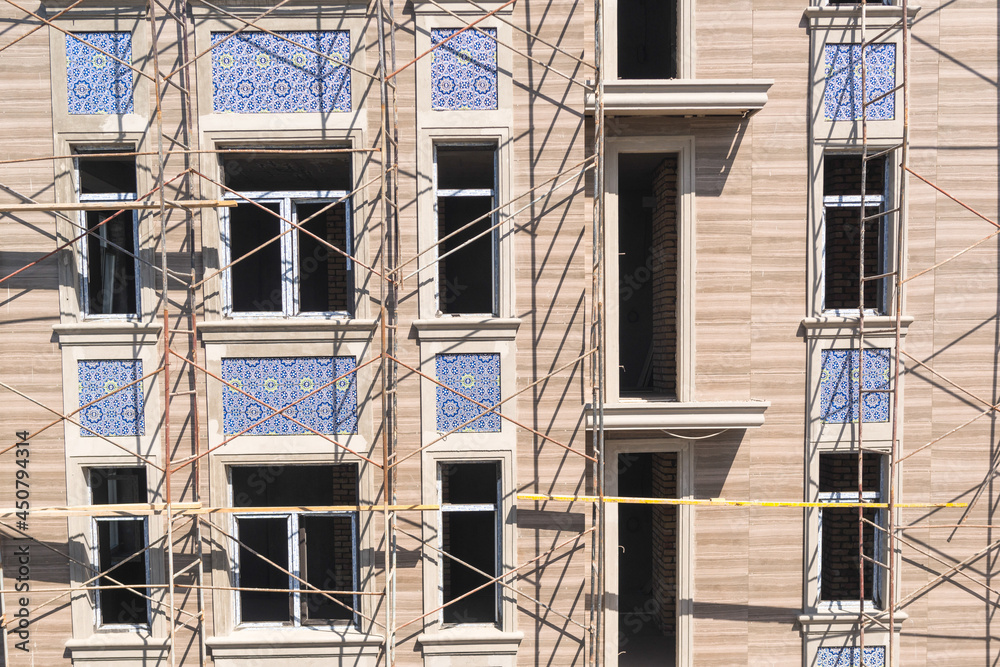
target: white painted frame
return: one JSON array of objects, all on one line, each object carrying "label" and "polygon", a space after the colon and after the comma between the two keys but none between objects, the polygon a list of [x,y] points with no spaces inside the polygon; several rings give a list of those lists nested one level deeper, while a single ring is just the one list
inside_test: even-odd
[{"label": "white painted frame", "polygon": [[681,402],[693,401],[695,393],[695,338],[694,327],[696,223],[695,202],[695,140],[693,136],[656,136],[609,138],[606,143],[605,207],[604,211],[605,225],[604,253],[605,273],[604,316],[605,352],[605,401],[613,403],[621,401],[617,361],[620,347],[618,299],[619,290],[618,269],[618,219],[619,156],[623,154],[676,154],[678,158],[677,189],[677,255],[678,273],[676,301],[677,350],[676,359],[676,399]]},{"label": "white painted frame", "polygon": [[[677,568],[675,662],[676,667],[693,667],[694,525],[694,506],[677,505]],[[677,456],[677,492],[680,499],[692,499],[694,490],[694,453],[690,442],[665,437],[654,439],[614,439],[605,441],[605,494],[611,496],[618,495],[617,461],[620,454],[631,453],[662,453],[675,452]],[[604,609],[605,637],[605,664],[609,667],[618,666],[618,548],[618,504],[608,502],[605,507],[605,531],[611,538],[605,540],[604,562],[605,572],[605,599],[609,602]]]},{"label": "white painted frame", "polygon": [[[92,555],[92,562],[96,570],[101,571],[100,560],[99,524],[104,523],[142,522],[145,546],[149,546],[149,530],[147,517],[140,518],[117,516],[115,517],[92,517],[91,523]],[[95,627],[101,630],[142,630],[150,628],[150,623],[142,624],[120,623],[105,623],[102,618],[101,607],[102,590],[98,588],[95,592]],[[149,553],[148,551],[135,558],[142,558],[145,571],[145,587],[151,583],[151,574]],[[146,609],[147,619],[152,620],[151,600],[147,599],[143,600]],[[150,590],[146,587],[146,596]],[[116,578],[112,572],[112,578]],[[137,589],[142,587],[136,585]]]},{"label": "white painted frame", "polygon": [[[677,75],[675,80],[684,80],[695,79],[695,0],[677,0]],[[607,79],[613,81],[620,80],[618,76],[618,23],[617,0],[604,5],[603,65]],[[657,83],[671,79],[637,80],[630,81]]]}]

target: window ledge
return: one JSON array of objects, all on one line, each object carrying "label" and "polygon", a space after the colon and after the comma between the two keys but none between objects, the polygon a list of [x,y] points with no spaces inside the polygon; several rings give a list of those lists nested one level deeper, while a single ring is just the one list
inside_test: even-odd
[{"label": "window ledge", "polygon": [[[858,620],[858,608],[853,609],[842,607],[835,610],[824,610],[809,614],[800,614],[797,619],[804,629],[814,625],[845,625],[856,624]],[[872,610],[865,613],[884,623],[888,623],[888,612],[884,610]],[[894,615],[894,621],[900,623],[906,621],[909,617],[907,613],[898,610]]]},{"label": "window ledge", "polygon": [[421,646],[426,666],[451,665],[455,656],[490,656],[491,661],[487,664],[513,667],[516,663],[517,650],[524,636],[522,632],[506,632],[490,627],[456,627],[420,634],[416,640]]},{"label": "window ledge", "polygon": [[376,321],[363,319],[311,319],[307,318],[285,319],[269,319],[226,320],[203,322],[198,325],[198,329],[204,342],[208,344],[218,344],[248,342],[252,343],[321,342],[360,340],[366,341],[370,339],[376,327]]},{"label": "window ledge", "polygon": [[433,341],[493,340],[514,340],[521,322],[519,318],[484,318],[452,316],[429,319],[415,320],[413,326],[420,342]]},{"label": "window ledge", "polygon": [[[739,429],[760,428],[764,423],[764,414],[771,402],[760,400],[724,402],[651,402],[607,403],[603,408],[605,430],[637,430],[660,429],[684,430],[697,429]],[[587,427],[593,428],[593,416],[587,405]]]},{"label": "window ledge", "polygon": [[[658,115],[662,116],[741,115],[746,116],[761,110],[768,100],[768,92],[773,80],[708,80],[686,79],[682,80],[629,80],[609,81],[604,83],[604,113],[611,116]],[[596,98],[593,93],[587,93],[585,99],[586,109],[589,114],[595,113]]]},{"label": "window ledge", "polygon": [[[808,338],[834,338],[857,335],[859,320],[858,316],[831,316],[804,318],[801,322],[801,333]],[[871,336],[877,338],[894,337],[895,317],[891,315],[866,315],[865,320],[866,332],[866,336]],[[900,322],[900,337],[905,338],[909,327],[915,319],[911,316],[902,316]]]},{"label": "window ledge", "polygon": [[[206,641],[216,665],[223,667],[250,664],[269,664],[293,658],[297,664],[328,664],[331,658],[351,658],[354,665],[374,665],[384,640],[380,636],[365,634],[353,629],[343,630],[324,628],[290,628],[286,629],[251,629],[234,631],[231,635],[211,637]],[[312,659],[316,662],[303,662]]]},{"label": "window ledge", "polygon": [[169,646],[169,638],[154,638],[134,632],[99,632],[86,639],[72,639],[66,642],[66,648],[74,665],[83,664],[106,664],[111,661],[117,666],[157,664],[166,659]]},{"label": "window ledge", "polygon": [[[848,5],[809,7],[804,10],[804,15],[809,20],[811,28],[818,27],[820,23],[852,21],[859,21],[862,14],[861,4],[856,5]],[[899,19],[902,10],[901,6],[868,5],[867,10],[867,19],[873,22],[871,27],[884,27]],[[908,18],[912,21],[922,7],[910,5],[908,9]]]},{"label": "window ledge", "polygon": [[122,320],[116,321],[88,321],[54,325],[53,330],[61,346],[85,345],[156,344],[162,327],[158,324],[147,324]]}]

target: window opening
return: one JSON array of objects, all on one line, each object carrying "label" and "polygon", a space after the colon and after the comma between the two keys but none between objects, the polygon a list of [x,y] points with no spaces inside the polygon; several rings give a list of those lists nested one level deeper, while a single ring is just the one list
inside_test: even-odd
[{"label": "window opening", "polygon": [[341,605],[309,588],[250,551],[254,551],[320,590],[356,591],[358,583],[357,560],[358,524],[357,511],[315,512],[270,512],[268,508],[308,507],[358,504],[357,466],[353,464],[308,466],[237,466],[230,468],[233,506],[260,508],[260,513],[239,514],[235,518],[236,536],[244,545],[234,549],[237,588],[277,590],[241,590],[236,593],[237,623],[298,626],[354,622],[359,597],[347,593],[330,595]]},{"label": "window opening", "polygon": [[676,399],[677,355],[678,194],[677,189],[678,157],[674,154],[620,154],[618,168],[618,234],[619,250],[618,263],[619,391],[621,395],[651,395],[661,398]]},{"label": "window opening", "polygon": [[497,207],[496,145],[436,145],[435,150],[435,180],[438,239],[445,239],[438,247],[438,253],[442,256],[438,263],[437,284],[438,310],[445,314],[475,314],[498,315],[499,291],[498,269],[499,255],[498,250],[499,230],[490,228],[496,224],[498,216],[489,212]]},{"label": "window opening", "polygon": [[[675,665],[677,574],[677,507],[664,505],[618,504],[618,666]],[[617,456],[618,495],[628,497],[677,498],[678,455],[674,452],[655,453],[624,453]]]},{"label": "window opening", "polygon": [[[137,199],[137,190],[135,158],[129,155],[97,157],[80,151],[74,159],[77,179],[77,195],[80,202],[108,202],[108,210],[80,211],[81,224],[94,233],[85,236],[81,244],[83,257],[82,266],[83,301],[86,314],[93,316],[109,315],[120,316],[137,314],[139,301],[138,260],[138,211],[125,211],[117,215],[113,202],[131,202]],[[111,152],[101,148],[101,153]]]},{"label": "window opening", "polygon": [[495,461],[481,463],[440,463],[438,467],[441,503],[441,550],[468,564],[467,566],[442,554],[441,573],[441,585],[443,604],[451,603],[442,610],[443,624],[498,624],[500,620],[500,586],[495,582],[467,595],[500,573],[500,523],[498,510],[500,493],[500,466]]},{"label": "window opening", "polygon": [[[144,596],[149,596],[149,560],[148,551],[133,556],[148,545],[148,526],[146,517],[95,517],[92,521],[94,562],[101,573],[111,569],[108,577],[100,577],[98,586],[116,586],[119,582],[135,589],[115,588],[99,589],[95,591],[98,626],[137,625],[145,626],[149,624],[149,602]],[[145,468],[90,468],[88,474],[93,505],[148,503]]]},{"label": "window opening", "polygon": [[[861,186],[862,159],[860,155],[846,155],[826,154],[824,158],[824,219],[825,231],[824,310],[857,310],[859,306],[859,266],[861,209],[862,205]],[[887,215],[865,221],[865,275],[870,277],[886,273],[888,264],[886,243]],[[885,161],[883,157],[868,161],[864,203],[866,217],[875,216],[885,211],[886,178]],[[864,300],[866,311],[885,313],[886,278],[866,282]]]},{"label": "window opening", "polygon": [[[858,601],[860,592],[858,546],[859,524],[857,507],[833,508],[826,507],[819,510],[820,542],[820,600],[834,602]],[[824,502],[859,502],[857,477],[858,473],[857,453],[820,453],[819,501]],[[863,490],[861,500],[868,502],[882,502],[882,454],[863,453]],[[880,605],[882,573],[881,568],[866,560],[864,564],[864,598]],[[874,526],[865,523],[863,532],[864,555],[882,563],[882,534],[877,534]],[[862,513],[865,519],[879,525],[884,525],[882,509],[865,508]]]},{"label": "window opening", "polygon": [[[237,206],[221,211],[224,264],[240,259],[225,274],[226,313],[231,314],[352,316],[354,309],[354,283],[352,262],[321,241],[325,241],[348,255],[352,254],[351,199],[334,204],[351,190],[350,162],[347,156],[276,159],[273,155],[222,155],[225,184],[241,194],[226,193],[224,198],[238,201]],[[295,228],[277,216],[301,225],[305,232]]]},{"label": "window opening", "polygon": [[678,65],[678,9],[677,0],[618,0],[617,6],[618,34],[618,48],[617,59],[619,79],[672,79],[677,77]]}]

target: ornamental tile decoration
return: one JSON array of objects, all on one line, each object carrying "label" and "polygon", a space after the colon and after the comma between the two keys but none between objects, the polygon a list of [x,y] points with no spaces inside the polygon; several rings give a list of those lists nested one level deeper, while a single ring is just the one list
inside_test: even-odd
[{"label": "ornamental tile decoration", "polygon": [[[820,391],[821,417],[824,423],[838,423],[857,422],[859,414],[859,361],[858,349],[848,350],[823,350],[821,356],[821,370]],[[885,390],[889,389],[890,349],[865,349],[863,357],[864,390]],[[864,422],[889,422],[889,393],[864,393]]]},{"label": "ornamental tile decoration", "polygon": [[[857,120],[861,118],[862,108],[862,69],[860,44],[827,44],[825,48],[825,67],[826,85],[824,93],[825,120]],[[894,44],[872,44],[865,50],[866,86],[865,95],[869,102],[882,97],[867,108],[867,120],[894,120],[894,110],[895,94],[886,94],[895,87],[896,48]]]},{"label": "ornamental tile decoration", "polygon": [[223,429],[226,436],[247,430],[245,435],[270,435],[311,434],[310,430],[286,417],[286,414],[322,434],[351,434],[357,432],[357,396],[356,373],[351,372],[356,366],[355,357],[335,357],[251,358],[222,358],[222,379],[277,410],[303,399],[280,415],[244,394],[227,386],[223,388]]},{"label": "ornamental tile decoration", "polygon": [[[431,67],[431,90],[432,110],[498,110],[497,61],[496,28],[484,28],[462,32],[434,51]],[[459,29],[431,29],[431,44],[437,45],[455,34]]]},{"label": "ornamental tile decoration", "polygon": [[500,355],[496,353],[483,354],[437,354],[436,359],[436,378],[446,387],[436,386],[437,431],[446,432],[459,428],[459,432],[499,432],[501,428],[501,419],[499,414],[493,412],[465,424],[484,410],[473,401],[492,407],[500,402]]},{"label": "ornamental tile decoration", "polygon": [[285,39],[263,32],[244,32],[230,38],[231,33],[212,32],[212,79],[214,111],[220,113],[242,113],[347,112],[351,110],[351,90],[350,69],[341,63],[349,63],[351,54],[350,32],[346,30],[332,31],[301,31],[276,33]]},{"label": "ornamental tile decoration", "polygon": [[[71,115],[110,114],[133,114],[133,79],[132,70],[121,62],[132,64],[132,37],[130,32],[89,32],[66,35],[68,112]],[[123,61],[118,62],[106,54]]]},{"label": "ornamental tile decoration", "polygon": [[862,664],[861,657],[861,649],[852,647],[823,647],[818,649],[816,667],[884,667],[886,650],[884,646],[864,647],[864,659]]},{"label": "ornamental tile decoration", "polygon": [[120,391],[115,390],[142,377],[143,367],[141,360],[78,361],[78,379],[79,407],[97,401],[81,411],[78,418],[81,425],[81,436],[135,436],[144,435],[143,386],[141,382]]}]

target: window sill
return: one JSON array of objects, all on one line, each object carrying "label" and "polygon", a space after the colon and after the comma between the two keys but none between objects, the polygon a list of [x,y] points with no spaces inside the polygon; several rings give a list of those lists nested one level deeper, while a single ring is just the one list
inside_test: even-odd
[{"label": "window sill", "polygon": [[82,322],[54,325],[53,330],[56,335],[61,346],[84,345],[107,345],[156,344],[162,327],[158,324],[146,324],[121,320],[91,320]]},{"label": "window sill", "polygon": [[350,659],[351,664],[362,667],[375,665],[383,643],[383,637],[365,634],[353,629],[290,628],[269,630],[259,629],[238,630],[227,636],[207,638],[207,645],[216,664],[220,667],[236,667],[241,665],[278,664],[282,661],[294,659],[296,665],[328,665],[331,659]]},{"label": "window sill", "polygon": [[[801,321],[801,334],[808,338],[835,338],[847,336],[856,336],[860,318],[856,315],[845,316],[841,315],[825,315],[827,316],[806,318]],[[879,332],[866,334],[875,337],[894,336],[895,317],[891,315],[866,315],[865,319],[866,331]],[[900,321],[900,338],[905,338],[909,327],[915,319],[911,316],[903,316]]]},{"label": "window sill", "polygon": [[419,342],[440,341],[488,340],[496,341],[514,340],[521,322],[519,318],[495,318],[446,316],[430,319],[414,320],[413,325]]},{"label": "window sill", "polygon": [[[822,6],[805,8],[804,16],[809,20],[811,28],[820,27],[821,22],[826,23],[836,22],[838,23],[860,21],[862,13],[861,4],[855,5]],[[867,10],[867,19],[873,22],[871,27],[884,27],[899,19],[902,10],[901,6],[868,5]],[[908,9],[908,18],[912,21],[922,7],[910,5]]]},{"label": "window sill", "polygon": [[[773,80],[715,80],[675,79],[671,80],[621,80],[604,82],[604,114],[610,116],[657,115],[661,116],[750,115],[762,110],[768,99],[767,94]],[[593,115],[595,111],[596,99],[594,93],[587,93],[585,100],[587,113]]]},{"label": "window sill", "polygon": [[522,632],[504,632],[495,628],[483,627],[454,627],[418,635],[417,641],[420,645],[423,653],[425,667],[434,667],[452,665],[456,656],[470,658],[474,656],[489,657],[488,664],[500,667],[512,667],[516,666],[517,650],[524,636]]},{"label": "window sill", "polygon": [[74,665],[101,664],[111,663],[122,666],[159,664],[168,658],[169,640],[165,638],[153,638],[135,631],[119,631],[115,632],[98,632],[86,639],[72,639],[66,642],[66,648]]},{"label": "window sill", "polygon": [[[856,604],[854,610],[847,607],[825,608],[810,614],[800,614],[797,619],[799,623],[806,632],[824,634],[828,632],[828,626],[840,626],[856,624],[858,620],[858,609]],[[888,623],[888,612],[884,610],[872,610],[865,613],[884,623]],[[902,623],[909,619],[908,614],[898,610],[894,615],[894,622]]]},{"label": "window sill", "polygon": [[[760,400],[717,402],[678,402],[674,401],[652,402],[640,401],[604,404],[604,430],[638,430],[661,429],[681,430],[698,429],[739,429],[760,428],[764,423],[764,414],[771,402]],[[593,416],[587,405],[587,428],[593,428]]]},{"label": "window sill", "polygon": [[321,342],[360,340],[366,341],[370,339],[376,327],[376,321],[363,319],[291,319],[274,318],[270,319],[226,320],[204,322],[198,325],[198,329],[204,342],[208,344],[219,344],[248,342],[252,343]]}]

